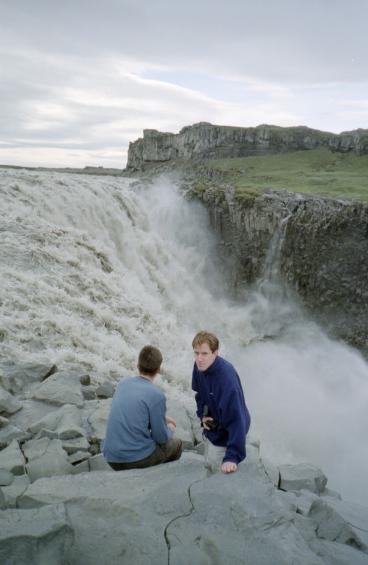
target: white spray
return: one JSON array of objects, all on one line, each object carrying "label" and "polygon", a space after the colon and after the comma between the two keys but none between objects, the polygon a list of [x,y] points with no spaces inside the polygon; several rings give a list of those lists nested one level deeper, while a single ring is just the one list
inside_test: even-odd
[{"label": "white spray", "polygon": [[[321,466],[329,477],[330,487],[339,490],[347,498],[363,500],[368,469],[368,454],[365,448],[365,431],[368,427],[368,366],[358,352],[326,337],[318,326],[304,317],[300,309],[273,276],[264,278],[258,288],[250,290],[241,304],[228,299],[217,256],[216,239],[209,229],[206,211],[198,204],[187,202],[169,181],[162,180],[147,188],[120,178],[0,170],[1,211],[0,240],[0,341],[2,362],[54,362],[60,367],[79,368],[101,378],[130,373],[135,370],[137,352],[143,344],[153,343],[162,349],[165,361],[164,376],[185,395],[190,388],[192,362],[191,341],[195,331],[206,328],[218,334],[221,341],[221,353],[236,366],[244,382],[246,399],[252,415],[253,434],[261,437],[263,452],[279,462],[308,460]],[[277,250],[272,249],[273,258],[267,269],[277,275]]]}]

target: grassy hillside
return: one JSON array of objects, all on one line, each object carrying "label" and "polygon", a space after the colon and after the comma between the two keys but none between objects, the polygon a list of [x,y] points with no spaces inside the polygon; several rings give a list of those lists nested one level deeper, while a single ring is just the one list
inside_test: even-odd
[{"label": "grassy hillside", "polygon": [[[292,192],[311,193],[337,198],[347,198],[368,201],[368,155],[359,156],[352,154],[334,153],[326,148],[320,148],[313,150],[306,150],[274,155],[227,159],[211,160],[206,163],[206,168],[218,173],[219,181],[235,186],[237,197],[241,198],[254,195],[266,189],[285,189]],[[197,190],[203,190],[207,184],[211,184],[210,179],[199,186]]]}]

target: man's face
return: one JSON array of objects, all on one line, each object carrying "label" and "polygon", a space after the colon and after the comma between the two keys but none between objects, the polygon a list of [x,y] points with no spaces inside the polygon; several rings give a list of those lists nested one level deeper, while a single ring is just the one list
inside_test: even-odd
[{"label": "man's face", "polygon": [[212,364],[215,360],[218,354],[218,350],[212,352],[210,348],[208,343],[204,343],[194,348],[194,354],[195,360],[198,370],[203,371],[207,370]]}]

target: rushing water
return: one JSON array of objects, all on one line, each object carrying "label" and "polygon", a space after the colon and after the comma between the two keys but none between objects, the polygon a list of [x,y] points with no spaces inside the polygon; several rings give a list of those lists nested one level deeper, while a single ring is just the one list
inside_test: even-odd
[{"label": "rushing water", "polygon": [[52,362],[61,367],[80,368],[102,378],[129,373],[135,370],[137,351],[146,343],[156,344],[164,354],[164,376],[185,398],[189,391],[192,362],[191,341],[196,330],[206,328],[220,335],[222,354],[235,364],[243,379],[246,397],[253,417],[252,433],[261,439],[263,453],[277,462],[309,461],[321,466],[329,478],[329,486],[340,491],[344,497],[368,504],[365,482],[368,471],[368,456],[366,445],[368,386],[368,366],[357,351],[326,337],[318,326],[308,319],[278,279],[277,255],[283,236],[275,237],[267,262],[264,280],[248,292],[241,303],[229,299],[224,276],[225,267],[217,257],[216,237],[210,232],[206,213],[199,204],[187,202],[169,181],[163,179],[146,188],[126,179],[0,169],[1,213],[0,236],[0,359],[4,362]]}]

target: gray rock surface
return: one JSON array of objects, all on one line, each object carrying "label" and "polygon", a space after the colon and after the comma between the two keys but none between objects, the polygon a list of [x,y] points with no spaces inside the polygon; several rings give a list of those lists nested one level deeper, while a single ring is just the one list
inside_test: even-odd
[{"label": "gray rock surface", "polygon": [[9,471],[15,475],[20,475],[24,474],[25,470],[25,460],[22,452],[20,448],[17,440],[13,440],[8,447],[4,448],[0,453],[0,469]]},{"label": "gray rock surface", "polygon": [[49,377],[49,378],[32,390],[31,397],[37,400],[41,400],[60,405],[69,404],[73,404],[79,407],[82,407],[84,403],[84,399],[81,390],[79,379],[76,375],[67,373],[59,373],[59,372]]},{"label": "gray rock surface", "polygon": [[111,382],[107,381],[108,382],[104,382],[97,387],[95,392],[97,397],[100,398],[112,398],[114,394],[115,390],[115,387]]},{"label": "gray rock surface", "polygon": [[38,421],[30,425],[29,429],[34,435],[44,430],[50,430],[56,434],[52,436],[64,440],[85,436],[85,432],[82,426],[81,415],[76,405],[70,404],[65,404],[60,408],[48,414]]},{"label": "gray rock surface", "polygon": [[0,416],[0,428],[7,426],[9,423],[9,419],[3,416]]},{"label": "gray rock surface", "polygon": [[29,485],[30,481],[27,475],[15,476],[12,483],[8,486],[1,487],[3,492],[4,500],[4,508],[16,508],[17,504],[17,500],[20,495],[24,492]]},{"label": "gray rock surface", "polygon": [[0,386],[0,413],[4,413],[9,415],[14,413],[18,411],[22,408],[22,403],[18,400],[11,394],[2,388]]},{"label": "gray rock surface", "polygon": [[14,474],[9,471],[4,469],[0,469],[0,485],[1,487],[6,486],[8,486],[13,482],[14,478]]},{"label": "gray rock surface", "polygon": [[31,482],[35,481],[41,477],[46,477],[69,474],[73,472],[73,468],[68,459],[67,453],[63,450],[61,441],[57,439],[41,438],[43,439],[33,440],[25,445],[24,449],[28,459],[26,466],[28,476]]},{"label": "gray rock surface", "polygon": [[20,393],[23,389],[28,388],[31,383],[41,382],[56,371],[57,367],[52,364],[37,364],[29,363],[24,365],[14,364],[2,364],[0,367],[0,383],[5,389],[14,394]]},{"label": "gray rock surface", "polygon": [[327,483],[327,479],[322,470],[308,463],[293,464],[295,465],[290,464],[280,465],[278,467],[280,474],[280,488],[287,491],[294,490],[300,490],[304,489],[320,495],[323,491]]},{"label": "gray rock surface", "polygon": [[216,474],[208,477],[203,465],[203,457],[185,452],[180,461],[146,469],[121,472],[106,471],[40,479],[29,486],[17,502],[20,509],[38,508],[44,505],[64,503],[74,534],[74,543],[64,557],[70,565],[79,565],[81,554],[88,565],[107,563],[161,565],[168,562],[172,565],[249,563],[253,565],[324,565],[333,554],[338,565],[364,564],[362,557],[368,557],[358,548],[320,539],[315,533],[316,524],[314,519],[298,514],[293,504],[283,498],[286,494],[275,489],[260,462],[247,462],[240,465],[238,472],[232,475]]},{"label": "gray rock surface", "polygon": [[368,512],[366,508],[354,503],[328,498],[314,500],[309,512],[308,517],[312,518],[316,525],[316,532],[318,537],[332,541],[336,541],[343,544],[347,544],[358,548],[368,554]]},{"label": "gray rock surface", "polygon": [[73,531],[69,523],[63,504],[46,506],[39,508],[26,510],[10,509],[0,512],[0,562],[5,565],[66,565],[65,557],[73,540]]},{"label": "gray rock surface", "polygon": [[0,429],[0,445],[4,446],[8,445],[15,439],[19,441],[24,440],[28,438],[30,434],[21,429],[16,426],[10,424],[5,427]]}]

